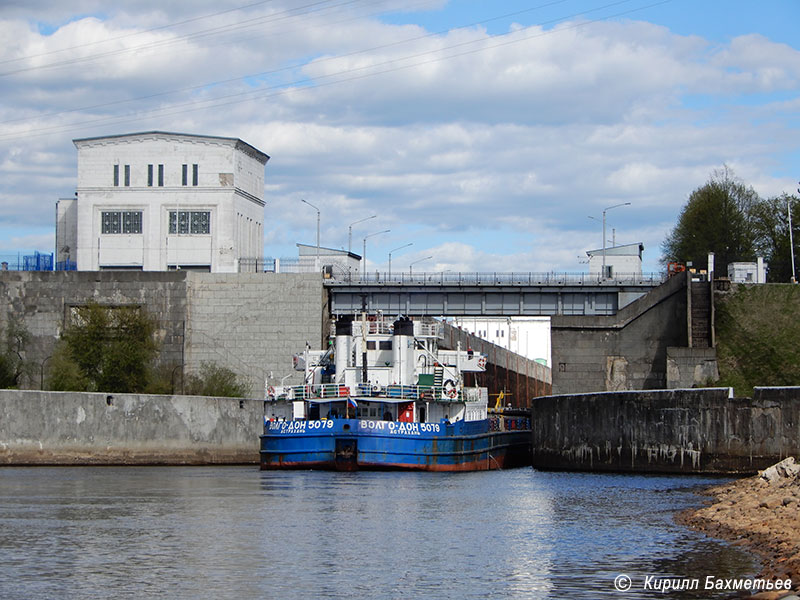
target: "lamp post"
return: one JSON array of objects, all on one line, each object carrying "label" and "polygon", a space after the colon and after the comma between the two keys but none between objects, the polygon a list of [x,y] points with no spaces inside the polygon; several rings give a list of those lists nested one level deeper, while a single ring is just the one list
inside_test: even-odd
[{"label": "lamp post", "polygon": [[316,259],[315,270],[319,270],[320,266],[319,261],[320,263],[320,210],[315,206],[309,202],[304,199],[300,200],[305,203],[317,211],[317,224],[316,247]]},{"label": "lamp post", "polygon": [[433,256],[427,256],[427,257],[419,259],[410,263],[409,266],[409,274],[412,275],[412,266],[417,263],[433,258]]},{"label": "lamp post", "polygon": [[378,215],[372,215],[372,216],[361,219],[354,222],[349,225],[348,230],[348,252],[351,252],[352,238],[352,227],[357,224],[371,219],[376,217]]},{"label": "lamp post", "polygon": [[[788,226],[789,228],[789,236],[791,256],[791,283],[796,283],[795,272],[795,262],[794,258],[793,237],[792,227],[791,212],[791,199],[787,197]],[[800,188],[798,188],[798,192],[800,195]]]},{"label": "lamp post", "polygon": [[396,251],[410,246],[413,245],[413,241],[412,243],[408,243],[392,250],[388,253],[389,261],[388,273],[388,277],[391,278],[391,261],[392,253]]},{"label": "lamp post", "polygon": [[388,228],[387,230],[376,232],[369,234],[363,238],[362,260],[363,262],[363,274],[362,279],[366,280],[366,240],[370,237],[381,234],[391,232]]},{"label": "lamp post", "polygon": [[602,273],[601,278],[605,280],[606,274],[606,212],[611,209],[623,206],[631,205],[631,202],[625,202],[608,207],[603,210],[603,227],[602,268]]}]

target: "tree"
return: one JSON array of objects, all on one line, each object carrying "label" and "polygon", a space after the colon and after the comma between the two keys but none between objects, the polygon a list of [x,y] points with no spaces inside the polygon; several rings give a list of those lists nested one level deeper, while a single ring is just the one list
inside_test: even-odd
[{"label": "tree", "polygon": [[29,371],[29,366],[24,357],[25,348],[30,340],[30,335],[21,320],[13,315],[9,315],[0,350],[0,388],[17,388],[23,375]]},{"label": "tree", "polygon": [[755,248],[758,255],[764,257],[769,266],[769,281],[774,283],[791,281],[791,255],[787,205],[791,204],[792,218],[792,231],[795,248],[797,248],[800,231],[800,200],[795,197],[784,194],[780,196],[762,200],[757,203],[752,213],[752,220],[755,236]]},{"label": "tree", "polygon": [[155,338],[156,321],[140,307],[109,307],[91,303],[75,309],[72,323],[66,327],[57,346],[50,370],[49,386],[53,389],[67,389],[79,391],[91,391],[140,393],[147,389],[153,364],[158,354],[159,345]]},{"label": "tree", "polygon": [[714,172],[708,182],[692,192],[680,215],[678,223],[662,244],[662,262],[676,261],[683,263],[691,262],[695,267],[706,265],[708,252],[715,252],[715,272],[726,275],[729,262],[754,259],[754,232],[750,221],[752,211],[759,198],[755,191],[736,178],[728,167]]},{"label": "tree", "polygon": [[248,389],[247,383],[239,379],[235,373],[226,367],[221,367],[212,362],[202,362],[199,375],[191,375],[186,378],[185,393],[189,395],[224,397],[242,397],[246,396]]}]

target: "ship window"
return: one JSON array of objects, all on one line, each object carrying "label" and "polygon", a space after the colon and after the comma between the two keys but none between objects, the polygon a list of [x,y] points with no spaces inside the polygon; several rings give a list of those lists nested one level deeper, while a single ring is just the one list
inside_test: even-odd
[{"label": "ship window", "polygon": [[375,350],[376,348],[376,342],[374,341],[367,341],[367,349],[370,350]]},{"label": "ship window", "polygon": [[382,350],[392,350],[392,342],[393,341],[390,340],[386,341],[379,341],[379,349]]}]

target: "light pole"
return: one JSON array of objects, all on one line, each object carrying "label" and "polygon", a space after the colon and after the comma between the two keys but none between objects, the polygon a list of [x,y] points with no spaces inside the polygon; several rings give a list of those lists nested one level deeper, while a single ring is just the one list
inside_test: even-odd
[{"label": "light pole", "polygon": [[376,217],[378,215],[372,215],[372,216],[361,219],[354,222],[349,225],[348,230],[348,252],[351,252],[352,238],[352,229],[353,225],[369,220]]},{"label": "light pole", "polygon": [[631,202],[625,202],[608,207],[603,210],[603,242],[602,253],[603,251],[602,260],[602,279],[606,279],[606,212],[611,209],[623,206],[631,205]]},{"label": "light pole", "polygon": [[[795,272],[795,262],[794,258],[793,237],[792,229],[791,210],[791,199],[787,197],[788,226],[789,228],[789,236],[791,256],[791,283],[796,283]],[[800,195],[800,188],[798,188],[798,192]]]},{"label": "light pole", "polygon": [[316,247],[316,259],[315,270],[319,270],[320,266],[319,262],[320,260],[320,210],[315,206],[309,202],[304,199],[300,200],[305,203],[317,211],[317,224]]},{"label": "light pole", "polygon": [[388,253],[389,261],[388,275],[390,279],[391,277],[391,261],[392,253],[396,251],[407,247],[413,245],[413,242],[412,242],[399,247],[392,250]]},{"label": "light pole", "polygon": [[426,260],[433,258],[433,256],[427,256],[427,257],[419,259],[410,263],[409,266],[409,274],[412,275],[412,267],[413,265]]},{"label": "light pole", "polygon": [[363,238],[363,248],[362,252],[363,270],[363,274],[362,279],[366,280],[366,240],[370,237],[381,234],[391,232],[388,228],[387,230],[376,232],[369,234]]}]

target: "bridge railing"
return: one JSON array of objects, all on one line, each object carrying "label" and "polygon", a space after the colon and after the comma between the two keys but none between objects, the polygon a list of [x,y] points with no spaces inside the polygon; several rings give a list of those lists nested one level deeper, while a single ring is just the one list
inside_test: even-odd
[{"label": "bridge railing", "polygon": [[544,273],[526,272],[427,272],[409,273],[401,271],[389,273],[374,272],[370,273],[338,273],[326,280],[326,285],[430,285],[434,286],[455,285],[510,285],[514,286],[529,285],[576,286],[600,286],[629,285],[656,286],[662,283],[667,277],[661,273],[618,273],[611,277],[602,278],[599,274],[548,272]]}]

